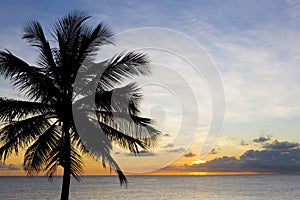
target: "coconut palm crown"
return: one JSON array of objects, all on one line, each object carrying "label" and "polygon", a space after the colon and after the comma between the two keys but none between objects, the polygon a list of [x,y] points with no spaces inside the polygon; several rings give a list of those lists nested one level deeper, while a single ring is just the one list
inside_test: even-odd
[{"label": "coconut palm crown", "polygon": [[[147,150],[154,145],[159,132],[151,126],[152,119],[141,117],[139,106],[142,96],[140,89],[135,83],[125,84],[131,77],[150,74],[149,62],[145,54],[131,51],[117,55],[111,59],[96,64],[91,61],[100,46],[112,44],[114,35],[107,25],[101,23],[92,29],[86,22],[90,17],[83,12],[74,11],[53,23],[50,34],[53,38],[51,43],[47,40],[43,29],[38,21],[31,21],[25,25],[23,37],[30,45],[35,47],[40,51],[36,66],[30,65],[7,50],[0,52],[0,74],[6,79],[10,80],[13,85],[25,98],[20,99],[0,98],[0,159],[4,162],[10,155],[18,155],[21,149],[25,149],[24,162],[24,168],[28,175],[35,175],[43,172],[50,177],[54,176],[59,166],[63,167],[63,175],[61,199],[69,199],[70,176],[78,179],[83,173],[83,167],[82,156],[87,155],[101,161],[103,165],[112,167],[117,173],[121,184],[127,183],[126,177],[116,162],[111,156],[112,144],[138,154],[140,150]],[[88,148],[88,137],[84,138],[81,137],[92,133],[93,139],[97,138],[100,151],[94,151]],[[80,122],[84,123],[85,128],[78,128],[73,117],[74,110],[81,114]],[[77,74],[81,74],[79,80]]]}]

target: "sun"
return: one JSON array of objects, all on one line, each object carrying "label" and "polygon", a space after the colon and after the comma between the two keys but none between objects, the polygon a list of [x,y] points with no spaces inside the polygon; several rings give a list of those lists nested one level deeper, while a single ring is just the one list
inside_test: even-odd
[{"label": "sun", "polygon": [[189,175],[200,176],[209,175],[209,173],[205,172],[190,172]]}]

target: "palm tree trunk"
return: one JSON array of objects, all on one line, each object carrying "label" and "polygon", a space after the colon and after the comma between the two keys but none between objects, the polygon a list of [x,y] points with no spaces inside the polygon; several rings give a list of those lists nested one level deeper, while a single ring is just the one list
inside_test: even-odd
[{"label": "palm tree trunk", "polygon": [[64,161],[64,166],[63,178],[61,196],[61,200],[68,200],[69,198],[70,178],[71,180],[70,173],[70,166],[71,168],[70,161],[70,136],[69,131],[67,126],[63,125],[63,130],[62,130],[64,134],[64,142],[63,149],[64,157],[63,155]]},{"label": "palm tree trunk", "polygon": [[69,199],[69,195],[70,181],[70,169],[67,169],[65,166],[64,171],[63,178],[62,187],[61,196],[61,200],[67,200]]}]

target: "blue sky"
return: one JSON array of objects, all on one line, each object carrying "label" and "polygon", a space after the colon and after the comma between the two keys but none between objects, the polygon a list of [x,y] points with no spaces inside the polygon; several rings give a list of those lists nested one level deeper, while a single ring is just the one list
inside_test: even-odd
[{"label": "blue sky", "polygon": [[[27,1],[23,4],[18,1],[10,1],[2,2],[0,10],[0,49],[6,48],[33,64],[37,52],[21,39],[23,25],[30,19],[37,19],[46,27],[56,19],[70,11],[76,9],[84,10],[92,16],[91,23],[95,24],[100,21],[105,21],[117,33],[135,28],[152,27],[168,28],[182,33],[191,38],[204,47],[215,64],[222,78],[225,94],[225,122],[223,130],[216,147],[218,153],[210,156],[215,157],[227,155],[239,156],[247,150],[254,149],[263,150],[263,146],[256,145],[253,140],[261,136],[271,136],[272,140],[285,141],[296,143],[300,142],[300,53],[300,1],[294,0],[277,0],[255,1],[251,0],[203,1],[103,1],[89,0],[85,1],[76,0],[71,3],[67,1]],[[16,94],[9,89],[7,82],[1,81],[0,86],[1,96],[15,96]],[[190,150],[197,153],[195,146],[200,144],[196,142]],[[242,141],[249,143],[247,147],[240,145]],[[174,45],[183,45],[178,41],[174,40]],[[162,112],[161,107],[156,107],[157,112]],[[146,38],[140,37],[141,41]]]}]

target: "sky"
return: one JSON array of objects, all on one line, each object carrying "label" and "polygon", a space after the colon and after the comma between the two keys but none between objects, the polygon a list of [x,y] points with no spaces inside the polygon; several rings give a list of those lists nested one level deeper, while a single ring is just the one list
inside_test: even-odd
[{"label": "sky", "polygon": [[[101,61],[123,50],[138,49],[148,54],[152,63],[152,76],[136,80],[143,86],[144,96],[143,109],[144,115],[154,118],[157,122],[156,127],[163,132],[158,148],[135,157],[116,148],[114,156],[125,170],[131,172],[149,172],[162,168],[161,173],[174,172],[183,172],[220,171],[293,172],[300,171],[300,154],[299,150],[300,136],[300,53],[300,0],[277,0],[255,1],[251,0],[205,1],[96,1],[92,0],[58,1],[26,1],[27,4],[12,0],[3,2],[0,9],[0,50],[7,49],[34,65],[37,51],[22,40],[22,28],[27,21],[34,19],[39,20],[46,30],[50,30],[51,24],[58,18],[73,10],[84,10],[93,17],[88,21],[92,26],[103,21],[116,33],[116,45],[111,47],[103,47],[96,58]],[[12,174],[21,173],[22,157],[11,158],[6,164],[0,163],[0,174]],[[9,82],[0,79],[0,95],[19,98],[20,94],[10,88]],[[99,165],[87,159],[87,174],[97,173]]]}]

